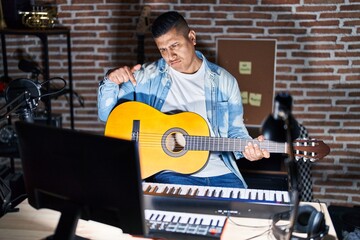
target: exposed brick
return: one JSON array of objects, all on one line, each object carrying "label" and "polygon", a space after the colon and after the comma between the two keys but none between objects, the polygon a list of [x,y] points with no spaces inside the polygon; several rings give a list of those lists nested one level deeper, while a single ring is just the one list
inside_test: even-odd
[{"label": "exposed brick", "polygon": [[344,0],[304,0],[304,3],[307,4],[327,4],[325,5],[339,3],[344,3]]},{"label": "exposed brick", "polygon": [[302,80],[307,81],[339,81],[341,77],[340,75],[312,75],[310,76],[302,76]]},{"label": "exposed brick", "polygon": [[[230,37],[246,39],[275,39],[277,43],[276,55],[275,92],[288,91],[294,98],[293,113],[297,120],[307,126],[310,136],[324,141],[332,148],[329,155],[314,163],[313,176],[313,186],[314,196],[327,203],[343,205],[350,204],[360,204],[360,197],[356,196],[355,190],[360,187],[360,180],[356,178],[359,171],[359,157],[360,102],[360,74],[359,70],[360,64],[360,15],[360,0],[268,0],[264,1],[252,0],[195,0],[145,0],[140,3],[136,0],[108,0],[104,1],[92,0],[58,0],[59,23],[71,29],[72,58],[74,89],[85,98],[85,108],[80,107],[75,100],[75,128],[102,134],[104,126],[97,118],[96,98],[97,86],[107,69],[126,64],[136,64],[137,44],[136,27],[143,4],[151,6],[150,23],[163,11],[178,10],[188,19],[190,26],[197,30],[198,42],[197,47],[213,62],[216,57],[216,39],[220,37]],[[10,73],[13,78],[22,77],[28,75],[18,70],[17,49],[21,48],[42,65],[41,44],[37,37],[9,36],[7,53]],[[65,37],[52,36],[49,41],[51,75],[67,77],[67,62]],[[64,96],[53,101],[53,111],[63,114],[63,126],[69,128],[69,104]],[[150,61],[159,58],[159,53],[148,30],[145,42],[145,58]],[[348,175],[342,178],[346,170]]]},{"label": "exposed brick", "polygon": [[295,73],[330,73],[334,72],[334,69],[330,68],[296,68],[295,71]]},{"label": "exposed brick", "polygon": [[232,5],[233,6],[221,5],[217,5],[214,7],[214,11],[216,12],[221,11],[225,11],[225,12],[229,11],[242,12],[248,12],[252,9],[250,7],[239,5],[234,6]]},{"label": "exposed brick", "polygon": [[353,20],[349,21],[344,21],[344,24],[342,25],[347,26],[355,26],[360,25],[360,20]]},{"label": "exposed brick", "polygon": [[291,7],[287,6],[264,6],[262,7],[254,7],[254,11],[273,12],[291,12]]},{"label": "exposed brick", "polygon": [[312,52],[294,52],[293,51],[292,56],[297,57],[314,58],[328,58],[330,57],[330,53],[326,52],[314,52],[310,51]]},{"label": "exposed brick", "polygon": [[338,49],[340,50],[344,49],[344,45],[340,44],[306,44],[305,46],[304,44],[304,49],[307,50],[334,50]]},{"label": "exposed brick", "polygon": [[331,6],[315,5],[309,5],[307,6],[300,6],[296,7],[296,11],[299,12],[317,12],[332,11],[336,10],[336,6]]},{"label": "exposed brick", "polygon": [[262,0],[263,4],[267,5],[268,4],[270,5],[275,4],[279,4],[283,5],[290,4],[299,4],[300,2],[300,0],[263,0],[263,2]]},{"label": "exposed brick", "polygon": [[360,4],[353,4],[351,5],[341,5],[340,8],[341,11],[359,11],[360,9]]},{"label": "exposed brick", "polygon": [[360,13],[358,12],[338,12],[336,13],[322,13],[320,14],[320,18],[353,18],[358,19],[360,17]]},{"label": "exposed brick", "polygon": [[322,65],[331,66],[344,65],[348,65],[349,63],[349,61],[347,60],[314,60],[316,61],[311,60],[310,62],[309,60],[309,65]]},{"label": "exposed brick", "polygon": [[340,22],[339,20],[320,20],[322,21],[317,20],[315,21],[304,21],[299,23],[300,26],[303,27],[310,27],[327,26],[338,26]]},{"label": "exposed brick", "polygon": [[257,21],[256,24],[256,26],[267,27],[294,27],[294,22],[290,21],[280,21],[282,22],[274,21],[276,22],[270,21]]},{"label": "exposed brick", "polygon": [[337,38],[336,36],[315,36],[313,37],[298,37],[297,40],[299,42],[336,42]]},{"label": "exposed brick", "polygon": [[278,20],[313,20],[317,19],[317,16],[314,14],[279,14],[278,16]]},{"label": "exposed brick", "polygon": [[271,29],[269,30],[269,34],[297,34],[301,35],[306,33],[306,29],[296,29],[290,28],[292,29],[288,28],[280,28],[276,29]]},{"label": "exposed brick", "polygon": [[271,14],[257,13],[234,13],[234,18],[247,19],[271,19]]}]

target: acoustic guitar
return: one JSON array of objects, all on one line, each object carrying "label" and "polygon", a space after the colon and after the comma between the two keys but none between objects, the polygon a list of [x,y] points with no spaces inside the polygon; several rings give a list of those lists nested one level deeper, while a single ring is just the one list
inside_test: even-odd
[{"label": "acoustic guitar", "polygon": [[[136,141],[139,143],[139,149],[141,172],[142,178],[144,179],[164,170],[170,170],[185,174],[190,174],[198,171],[204,167],[207,162],[209,155],[209,151],[243,151],[248,142],[257,143],[262,149],[266,149],[272,153],[288,153],[289,146],[285,143],[280,143],[266,140],[261,142],[254,139],[247,139],[210,137],[210,132],[206,121],[198,114],[191,112],[183,112],[171,115],[165,114],[148,105],[138,102],[130,101],[118,105],[110,114],[105,127],[105,135],[111,137]],[[294,144],[295,157],[306,157],[313,161],[320,159],[327,155],[330,150],[328,146],[321,141],[313,140],[295,140]]]}]

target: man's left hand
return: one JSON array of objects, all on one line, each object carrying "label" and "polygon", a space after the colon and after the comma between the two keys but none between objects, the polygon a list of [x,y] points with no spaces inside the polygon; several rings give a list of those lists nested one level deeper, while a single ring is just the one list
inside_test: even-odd
[{"label": "man's left hand", "polygon": [[[247,159],[251,161],[254,161],[259,160],[263,158],[268,158],[270,157],[270,153],[266,150],[264,149],[260,149],[259,145],[255,143],[256,144],[252,144],[250,141],[246,147],[245,145],[245,149],[243,152],[244,157]],[[259,141],[264,141],[264,137],[265,136],[261,135],[256,139]]]}]

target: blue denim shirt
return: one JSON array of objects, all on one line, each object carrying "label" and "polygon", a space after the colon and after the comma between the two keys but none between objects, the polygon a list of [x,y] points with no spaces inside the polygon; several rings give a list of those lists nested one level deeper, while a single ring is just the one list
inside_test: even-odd
[{"label": "blue denim shirt", "polygon": [[[196,51],[197,56],[205,62],[206,67],[205,90],[206,111],[208,120],[216,137],[237,138],[247,139],[251,138],[243,122],[243,109],[240,91],[236,80],[229,72],[217,65],[208,61],[201,52]],[[172,84],[172,80],[168,73],[169,67],[161,57],[158,61],[142,65],[141,69],[135,72],[134,76],[137,82],[136,87],[129,81],[120,85],[115,84],[105,77],[100,84],[98,94],[98,115],[100,120],[105,122],[113,108],[122,102],[129,101],[137,101],[145,103],[159,110],[161,110],[167,95]],[[242,158],[243,154],[240,151],[236,152],[222,152],[222,158],[226,166],[237,176],[241,179],[245,187],[247,186],[236,164],[235,159]]]}]

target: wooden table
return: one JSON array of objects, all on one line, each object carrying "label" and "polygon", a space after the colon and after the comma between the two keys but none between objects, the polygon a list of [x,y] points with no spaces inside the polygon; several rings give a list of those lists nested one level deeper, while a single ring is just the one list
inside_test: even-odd
[{"label": "wooden table", "polygon": [[[0,240],[37,240],[46,238],[48,236],[53,234],[61,213],[51,210],[45,209],[37,210],[30,206],[26,200],[18,205],[20,212],[8,213],[0,219]],[[261,235],[254,240],[263,239],[275,239],[269,230],[271,224],[271,220],[264,219],[246,218],[230,217],[227,221],[221,239],[224,240],[232,240],[247,239],[259,235]],[[144,238],[137,238],[123,232],[118,228],[96,222],[80,220],[78,224],[76,234],[86,238],[100,240],[110,240],[146,239]],[[329,233],[324,239],[330,240],[337,239],[336,234],[325,204],[322,204],[322,208],[325,214],[326,224],[330,226]],[[310,203],[319,210],[321,206],[317,203]],[[251,226],[257,226],[255,228]]]}]

